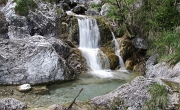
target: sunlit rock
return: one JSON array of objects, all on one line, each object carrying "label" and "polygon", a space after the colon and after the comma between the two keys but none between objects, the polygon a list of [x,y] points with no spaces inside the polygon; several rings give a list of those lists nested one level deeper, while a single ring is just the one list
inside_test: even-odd
[{"label": "sunlit rock", "polygon": [[29,84],[24,84],[17,87],[17,89],[18,91],[23,92],[29,91],[31,89],[31,85]]}]

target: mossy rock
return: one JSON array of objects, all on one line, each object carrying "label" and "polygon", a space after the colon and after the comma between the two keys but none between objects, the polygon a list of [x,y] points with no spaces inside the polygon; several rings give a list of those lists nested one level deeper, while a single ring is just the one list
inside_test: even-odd
[{"label": "mossy rock", "polygon": [[110,30],[110,26],[109,23],[105,18],[101,17],[97,17],[97,19],[96,17],[97,23],[99,27],[100,34],[101,40],[100,44],[101,46],[105,44],[113,39],[112,34]]},{"label": "mossy rock", "polygon": [[121,45],[120,48],[120,54],[124,61],[125,61],[129,58],[132,57],[133,53],[137,51],[136,50],[132,43],[132,40],[127,38],[128,37],[125,37],[118,39],[118,43],[119,41]]},{"label": "mossy rock", "polygon": [[15,0],[17,5],[15,6],[15,10],[16,14],[18,14],[22,16],[27,16],[29,14],[29,10],[30,10],[34,11],[37,7],[38,9],[38,6],[34,0]]},{"label": "mossy rock", "polygon": [[103,53],[107,55],[107,56],[115,52],[114,51],[111,47],[101,47],[100,49]]},{"label": "mossy rock", "polygon": [[118,56],[114,54],[112,54],[108,55],[108,56],[110,63],[110,69],[115,70],[116,68],[119,64],[119,57]]},{"label": "mossy rock", "polygon": [[134,64],[133,60],[131,59],[127,59],[125,63],[125,65],[126,69],[131,70],[133,70]]}]

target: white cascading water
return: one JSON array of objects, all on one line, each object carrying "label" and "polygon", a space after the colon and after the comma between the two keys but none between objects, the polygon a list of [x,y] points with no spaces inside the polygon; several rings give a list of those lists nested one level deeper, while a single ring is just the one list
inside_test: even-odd
[{"label": "white cascading water", "polygon": [[[86,60],[88,65],[91,67],[92,71],[91,73],[97,76],[102,78],[113,77],[112,73],[107,71],[108,70],[104,70],[108,68],[109,68],[109,61],[107,57],[99,48],[100,35],[98,26],[95,19],[92,18],[82,17],[78,19],[79,30],[79,34],[80,38],[79,48],[83,54]],[[104,64],[106,65],[103,65]]]},{"label": "white cascading water", "polygon": [[120,55],[120,51],[119,44],[116,39],[114,33],[112,32],[113,39],[115,46],[115,53],[119,58],[119,62],[121,69],[125,69],[124,62],[121,56]]}]

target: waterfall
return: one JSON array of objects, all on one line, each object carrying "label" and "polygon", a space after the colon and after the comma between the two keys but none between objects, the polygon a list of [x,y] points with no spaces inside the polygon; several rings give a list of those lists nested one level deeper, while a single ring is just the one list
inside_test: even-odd
[{"label": "waterfall", "polygon": [[79,48],[80,50],[84,56],[88,64],[90,68],[91,66],[92,71],[91,73],[95,75],[103,78],[112,77],[113,75],[108,71],[107,70],[109,67],[109,62],[108,58],[99,48],[100,34],[98,26],[95,19],[92,18],[82,17],[78,19],[79,31],[79,35],[80,39]]},{"label": "waterfall", "polygon": [[120,55],[120,51],[119,44],[116,39],[114,33],[112,32],[113,39],[115,46],[115,53],[119,58],[119,62],[121,69],[124,68],[125,68],[123,59],[122,58]]}]

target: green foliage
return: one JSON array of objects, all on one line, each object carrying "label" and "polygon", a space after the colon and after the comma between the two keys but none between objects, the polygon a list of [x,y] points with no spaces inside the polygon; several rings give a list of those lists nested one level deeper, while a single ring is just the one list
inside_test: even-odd
[{"label": "green foliage", "polygon": [[[180,24],[178,11],[176,7],[176,0],[144,0],[144,3],[142,7],[133,14],[135,15],[131,17],[135,20],[134,21],[137,29],[138,28],[139,29],[141,33],[148,33],[149,31],[156,32],[161,31],[168,30],[172,29]],[[148,34],[145,35],[148,36]]]},{"label": "green foliage", "polygon": [[90,3],[90,8],[97,9],[99,12],[101,10],[102,4],[96,4],[92,3],[91,5]]},{"label": "green foliage", "polygon": [[168,100],[167,95],[167,91],[165,86],[164,85],[154,84],[153,84],[150,89],[151,99],[151,100],[146,103],[147,109],[150,110],[158,110],[158,108],[163,109],[161,110],[165,110],[167,105]]},{"label": "green foliage", "polygon": [[178,62],[179,60],[180,62],[180,43],[179,45],[180,37],[180,30],[179,32],[173,31],[162,31],[164,32],[160,32],[157,37],[158,38],[154,39],[153,43],[152,48],[154,48],[155,52],[158,53],[159,53],[160,59],[163,61],[167,61],[171,63],[172,64],[174,64]]},{"label": "green foliage", "polygon": [[157,9],[155,10],[156,12],[154,13],[156,22],[157,22],[160,30],[167,29],[165,30],[170,29],[171,29],[176,26],[179,25],[180,21],[179,23],[179,14],[175,4],[175,1],[171,0],[164,0],[164,2],[161,1],[154,6],[157,6]]},{"label": "green foliage", "polygon": [[118,21],[120,21],[122,24],[122,22],[126,22],[128,14],[130,7],[131,4],[134,3],[135,0],[102,0],[102,1],[110,4],[110,10],[107,15],[107,16],[113,20]]},{"label": "green foliage", "polygon": [[22,16],[27,16],[29,12],[29,10],[35,10],[37,8],[37,4],[33,1],[35,0],[15,0],[17,4],[15,7],[15,12],[18,14]]},{"label": "green foliage", "polygon": [[57,8],[57,13],[58,15],[62,15],[63,14],[63,10],[59,8]]}]

